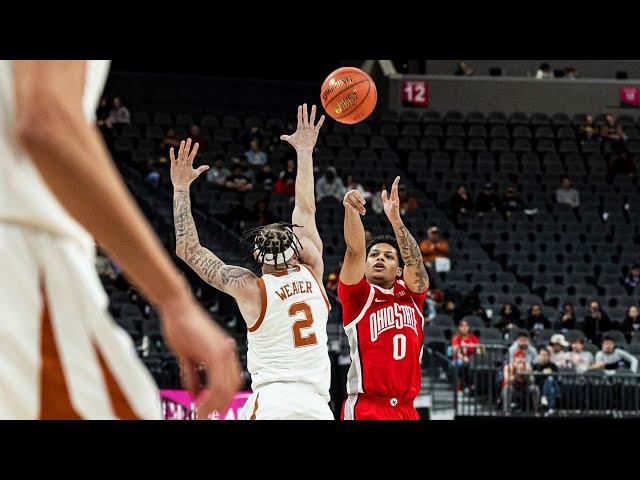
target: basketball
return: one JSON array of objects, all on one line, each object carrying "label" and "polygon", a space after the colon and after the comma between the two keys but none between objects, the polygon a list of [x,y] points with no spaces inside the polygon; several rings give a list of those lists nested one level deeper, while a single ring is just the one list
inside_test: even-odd
[{"label": "basketball", "polygon": [[324,81],[321,88],[321,102],[327,114],[340,123],[349,124],[354,124],[366,119],[374,110],[377,100],[377,90],[375,84],[369,75],[360,69],[353,67],[342,67],[332,72]]}]

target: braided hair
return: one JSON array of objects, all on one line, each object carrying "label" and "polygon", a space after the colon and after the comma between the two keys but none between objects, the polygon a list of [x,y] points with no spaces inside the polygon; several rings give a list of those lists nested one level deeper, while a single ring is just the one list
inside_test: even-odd
[{"label": "braided hair", "polygon": [[243,242],[250,250],[251,257],[259,263],[262,267],[265,263],[274,265],[277,270],[283,264],[286,268],[290,267],[289,262],[294,254],[300,258],[299,250],[303,248],[298,238],[292,228],[302,228],[301,226],[286,222],[278,222],[249,230],[243,233]]}]

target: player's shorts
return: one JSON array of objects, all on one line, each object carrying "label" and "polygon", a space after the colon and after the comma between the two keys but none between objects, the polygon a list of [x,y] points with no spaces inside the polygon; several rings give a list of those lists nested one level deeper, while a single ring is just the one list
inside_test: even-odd
[{"label": "player's shorts", "polygon": [[419,414],[415,408],[413,400],[405,400],[393,398],[379,397],[367,395],[349,395],[343,405],[341,416],[341,420],[420,420]]},{"label": "player's shorts", "polygon": [[239,417],[245,420],[334,420],[334,416],[325,398],[314,390],[311,386],[299,383],[291,383],[279,382],[277,383],[270,383],[260,387],[248,398]]},{"label": "player's shorts", "polygon": [[0,419],[162,419],[158,389],[151,376],[137,356],[132,340],[108,315],[108,300],[95,269],[95,250],[72,238],[59,237],[46,232],[14,224],[0,223]]}]

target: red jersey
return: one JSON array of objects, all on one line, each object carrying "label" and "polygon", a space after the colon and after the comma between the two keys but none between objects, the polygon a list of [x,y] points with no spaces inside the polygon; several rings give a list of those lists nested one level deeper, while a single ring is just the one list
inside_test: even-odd
[{"label": "red jersey", "polygon": [[452,348],[460,347],[460,351],[463,355],[468,356],[472,355],[476,353],[476,348],[480,343],[478,337],[472,334],[468,334],[465,338],[458,334],[455,334],[452,339]]},{"label": "red jersey", "polygon": [[409,290],[403,280],[397,280],[392,289],[387,290],[371,284],[364,278],[356,285],[346,285],[340,280],[338,286],[338,295],[342,305],[343,323],[350,347],[351,364],[347,380],[347,393],[351,395],[362,394],[412,400],[419,394],[421,387],[421,363],[424,334],[424,319],[422,311],[427,292],[415,293]]}]

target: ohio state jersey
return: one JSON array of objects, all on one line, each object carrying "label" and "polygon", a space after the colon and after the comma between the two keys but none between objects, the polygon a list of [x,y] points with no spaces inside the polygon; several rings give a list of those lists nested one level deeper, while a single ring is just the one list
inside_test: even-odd
[{"label": "ohio state jersey", "polygon": [[392,289],[387,290],[371,284],[364,278],[356,285],[347,285],[340,281],[338,285],[338,295],[342,304],[344,328],[348,338],[350,347],[351,364],[347,379],[347,393],[351,395],[356,394],[364,394],[412,400],[419,394],[421,386],[421,364],[424,335],[424,319],[422,311],[427,292],[416,293],[409,290],[403,280],[397,280]]}]

